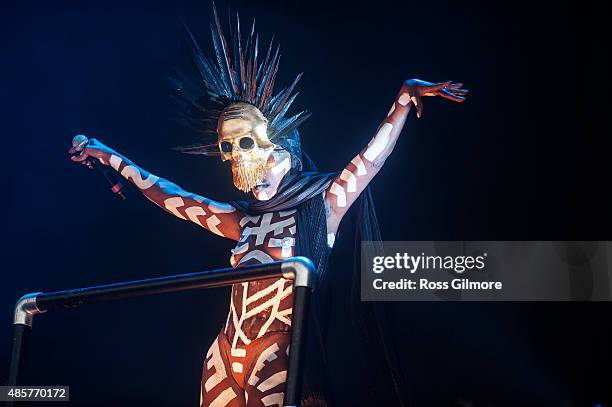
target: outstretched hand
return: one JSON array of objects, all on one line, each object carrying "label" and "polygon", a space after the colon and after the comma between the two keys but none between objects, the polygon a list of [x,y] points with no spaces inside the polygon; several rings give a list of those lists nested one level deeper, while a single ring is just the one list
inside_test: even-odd
[{"label": "outstretched hand", "polygon": [[405,82],[405,86],[410,100],[415,106],[417,110],[417,117],[421,118],[423,110],[423,104],[421,98],[425,96],[440,96],[446,99],[456,102],[461,102],[465,101],[465,97],[468,93],[468,89],[462,89],[463,83],[454,83],[451,81],[437,83],[433,83],[417,79],[410,79]]}]

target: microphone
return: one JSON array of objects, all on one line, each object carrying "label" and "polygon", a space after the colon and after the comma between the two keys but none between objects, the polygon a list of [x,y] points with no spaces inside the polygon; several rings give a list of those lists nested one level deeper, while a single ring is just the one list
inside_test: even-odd
[{"label": "microphone", "polygon": [[[104,166],[97,162],[97,158],[91,157],[90,156],[89,161],[94,169],[104,178],[106,182],[110,187],[111,191],[120,199],[125,200],[126,198],[122,191],[123,185],[115,176],[115,174]],[[89,140],[85,135],[76,135],[72,141],[72,146],[76,152],[81,152],[86,147]]]}]

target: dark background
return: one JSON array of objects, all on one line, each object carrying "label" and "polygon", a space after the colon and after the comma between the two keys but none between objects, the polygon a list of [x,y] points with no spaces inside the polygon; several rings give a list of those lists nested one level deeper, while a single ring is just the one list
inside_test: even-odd
[{"label": "dark background", "polygon": [[[385,240],[610,240],[606,139],[610,133],[605,124],[610,80],[603,37],[606,25],[603,12],[585,3],[413,1],[378,1],[374,2],[232,1],[245,21],[255,17],[264,40],[274,34],[282,42],[281,84],[305,71],[296,108],[308,108],[314,114],[302,128],[302,143],[323,170],[338,170],[367,143],[406,78],[462,81],[471,91],[469,101],[461,105],[428,97],[422,120],[411,116],[391,158],[372,186]],[[159,211],[130,187],[128,200],[120,203],[93,174],[69,161],[66,151],[74,134],[83,132],[101,140],[145,168],[174,181],[186,189],[221,201],[236,198],[228,168],[216,159],[178,155],[170,147],[197,141],[198,136],[168,120],[176,109],[166,77],[176,69],[193,69],[178,16],[182,16],[207,50],[210,46],[208,1],[169,2],[35,2],[3,3],[0,26],[2,62],[0,101],[4,205],[0,315],[0,379],[7,369],[13,302],[24,293],[71,288],[228,266],[231,243]],[[390,316],[401,339],[400,360],[406,369],[413,405],[454,405],[463,399],[486,405],[536,405],[579,406],[610,402],[611,335],[609,303],[396,303]],[[229,289],[134,300],[43,316],[36,319],[24,384],[70,385],[72,399],[82,405],[196,405],[202,359],[227,312]],[[225,16],[226,2],[217,2]]]}]

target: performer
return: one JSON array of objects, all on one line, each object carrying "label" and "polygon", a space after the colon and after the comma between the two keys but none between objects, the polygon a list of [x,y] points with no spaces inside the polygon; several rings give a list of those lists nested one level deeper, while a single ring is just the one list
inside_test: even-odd
[{"label": "performer", "polygon": [[[196,80],[185,78],[172,80],[183,102],[185,123],[215,137],[214,143],[181,147],[181,151],[192,154],[214,155],[230,162],[234,185],[242,191],[253,195],[248,201],[222,203],[184,190],[172,182],[154,175],[99,141],[92,139],[81,153],[71,159],[89,166],[93,158],[111,167],[135,185],[150,201],[178,218],[190,221],[214,234],[237,241],[230,258],[232,267],[276,261],[299,255],[310,257],[318,268],[320,284],[325,281],[327,261],[342,219],[380,169],[393,150],[410,111],[415,105],[418,118],[423,114],[423,96],[439,96],[455,102],[463,102],[466,92],[460,83],[434,83],[413,79],[403,83],[387,115],[368,144],[338,173],[328,174],[313,172],[313,165],[301,149],[297,127],[309,116],[305,111],[286,118],[286,113],[296,96],[293,92],[301,73],[287,89],[272,95],[279,64],[278,48],[273,52],[272,41],[263,60],[258,62],[258,40],[253,25],[244,43],[240,30],[240,22],[237,15],[229,40],[224,36],[215,7],[211,26],[215,55],[212,62],[199,48],[193,36],[189,35],[200,77]],[[292,281],[281,278],[233,285],[227,320],[209,349],[204,362],[201,386],[200,406],[282,406],[287,368],[292,312]]]}]

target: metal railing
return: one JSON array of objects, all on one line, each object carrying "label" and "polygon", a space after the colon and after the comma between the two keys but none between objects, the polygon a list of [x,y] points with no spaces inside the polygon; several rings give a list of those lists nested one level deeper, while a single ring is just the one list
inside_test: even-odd
[{"label": "metal railing", "polygon": [[237,268],[231,268],[119,283],[46,293],[39,292],[25,295],[17,302],[14,315],[12,348],[9,375],[7,382],[7,386],[17,386],[25,350],[24,341],[32,328],[34,316],[50,311],[75,308],[83,305],[142,296],[148,296],[165,293],[231,285],[235,283],[281,277],[294,280],[293,287],[293,303],[289,358],[284,400],[284,406],[299,406],[301,398],[301,378],[303,363],[310,296],[315,284],[316,271],[312,262],[304,257],[295,257],[283,261]]}]

